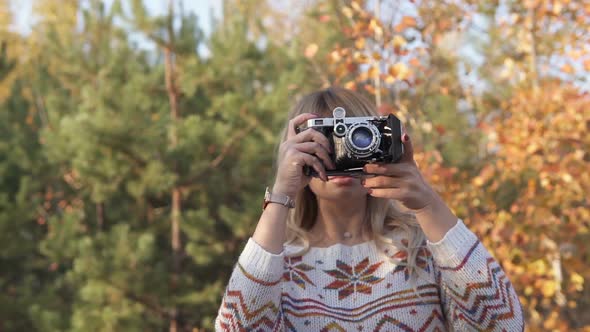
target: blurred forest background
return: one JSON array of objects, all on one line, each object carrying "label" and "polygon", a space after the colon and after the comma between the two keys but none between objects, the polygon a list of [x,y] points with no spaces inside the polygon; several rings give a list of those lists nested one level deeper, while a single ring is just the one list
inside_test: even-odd
[{"label": "blurred forest background", "polygon": [[263,190],[272,181],[274,155],[278,134],[294,101],[304,94],[329,85],[341,85],[369,95],[383,115],[392,112],[403,119],[414,140],[421,169],[460,217],[475,231],[505,269],[522,299],[529,331],[590,331],[590,198],[590,2],[570,0],[353,1],[349,0],[223,0],[222,15],[213,23],[209,34],[204,34],[197,14],[185,10],[182,1],[163,1],[167,14],[153,14],[141,0],[104,2],[93,0],[32,0],[32,28],[25,33],[14,28],[10,0],[0,1],[0,331],[210,331],[233,264],[259,218]]}]

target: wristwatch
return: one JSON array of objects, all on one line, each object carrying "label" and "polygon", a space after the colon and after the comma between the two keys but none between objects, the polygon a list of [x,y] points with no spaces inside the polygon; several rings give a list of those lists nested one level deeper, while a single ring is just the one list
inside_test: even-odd
[{"label": "wristwatch", "polygon": [[269,188],[270,187],[266,187],[266,191],[265,192],[263,205],[262,209],[264,210],[269,203],[277,203],[285,206],[289,208],[293,208],[295,207],[295,203],[293,199],[292,199],[288,196],[284,194],[278,193],[272,193]]}]

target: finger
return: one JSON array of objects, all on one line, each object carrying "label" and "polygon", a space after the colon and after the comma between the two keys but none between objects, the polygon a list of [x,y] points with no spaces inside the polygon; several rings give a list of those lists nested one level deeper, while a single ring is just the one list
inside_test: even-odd
[{"label": "finger", "polygon": [[304,152],[310,154],[314,154],[319,157],[325,166],[330,169],[334,169],[335,165],[330,157],[328,152],[323,146],[318,143],[314,142],[306,142],[293,145],[295,146],[293,147],[299,151]]},{"label": "finger", "polygon": [[369,189],[369,195],[373,197],[386,198],[398,200],[400,200],[404,197],[405,193],[405,190],[400,188],[382,188],[380,189]]},{"label": "finger", "polygon": [[412,142],[409,135],[407,133],[403,133],[401,137],[402,143],[404,147],[404,153],[401,158],[400,162],[407,162],[414,163],[414,151]]},{"label": "finger", "polygon": [[324,166],[322,164],[318,158],[312,155],[305,153],[301,153],[301,157],[303,161],[306,165],[308,165],[314,169],[323,181],[327,181],[328,180]]},{"label": "finger", "polygon": [[327,137],[318,131],[313,129],[309,129],[302,132],[291,138],[291,142],[300,143],[312,141],[316,142],[322,146],[323,146],[326,151],[331,152],[331,146]]},{"label": "finger", "polygon": [[407,164],[399,163],[394,164],[382,163],[369,163],[364,166],[364,172],[368,174],[383,175],[394,177],[402,177],[410,174],[410,170]]},{"label": "finger", "polygon": [[289,121],[288,128],[288,133],[287,138],[293,137],[297,134],[296,129],[299,126],[307,121],[307,120],[318,117],[318,115],[311,113],[304,113],[295,117]]},{"label": "finger", "polygon": [[375,176],[377,177],[366,178],[362,181],[364,188],[400,188],[405,186],[405,180],[398,178],[391,177],[387,176]]}]

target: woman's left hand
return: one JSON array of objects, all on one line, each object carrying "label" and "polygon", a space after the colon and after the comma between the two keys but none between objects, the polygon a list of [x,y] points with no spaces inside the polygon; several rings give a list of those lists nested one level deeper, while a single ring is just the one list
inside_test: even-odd
[{"label": "woman's left hand", "polygon": [[439,196],[424,178],[421,173],[414,159],[413,152],[413,146],[408,134],[404,133],[402,136],[402,142],[404,146],[404,154],[398,163],[387,164],[383,163],[379,164],[366,164],[364,168],[365,173],[376,175],[373,177],[368,177],[363,180],[363,184],[371,196],[398,200],[407,208],[415,212],[428,208],[440,200]]}]

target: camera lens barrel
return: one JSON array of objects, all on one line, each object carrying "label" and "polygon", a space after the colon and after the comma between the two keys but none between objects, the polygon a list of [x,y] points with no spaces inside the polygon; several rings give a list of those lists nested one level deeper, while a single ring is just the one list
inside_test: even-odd
[{"label": "camera lens barrel", "polygon": [[364,158],[370,156],[379,148],[381,141],[381,134],[378,128],[374,124],[363,122],[362,122],[352,124],[348,129],[344,140],[345,148],[351,157],[360,158]]}]

